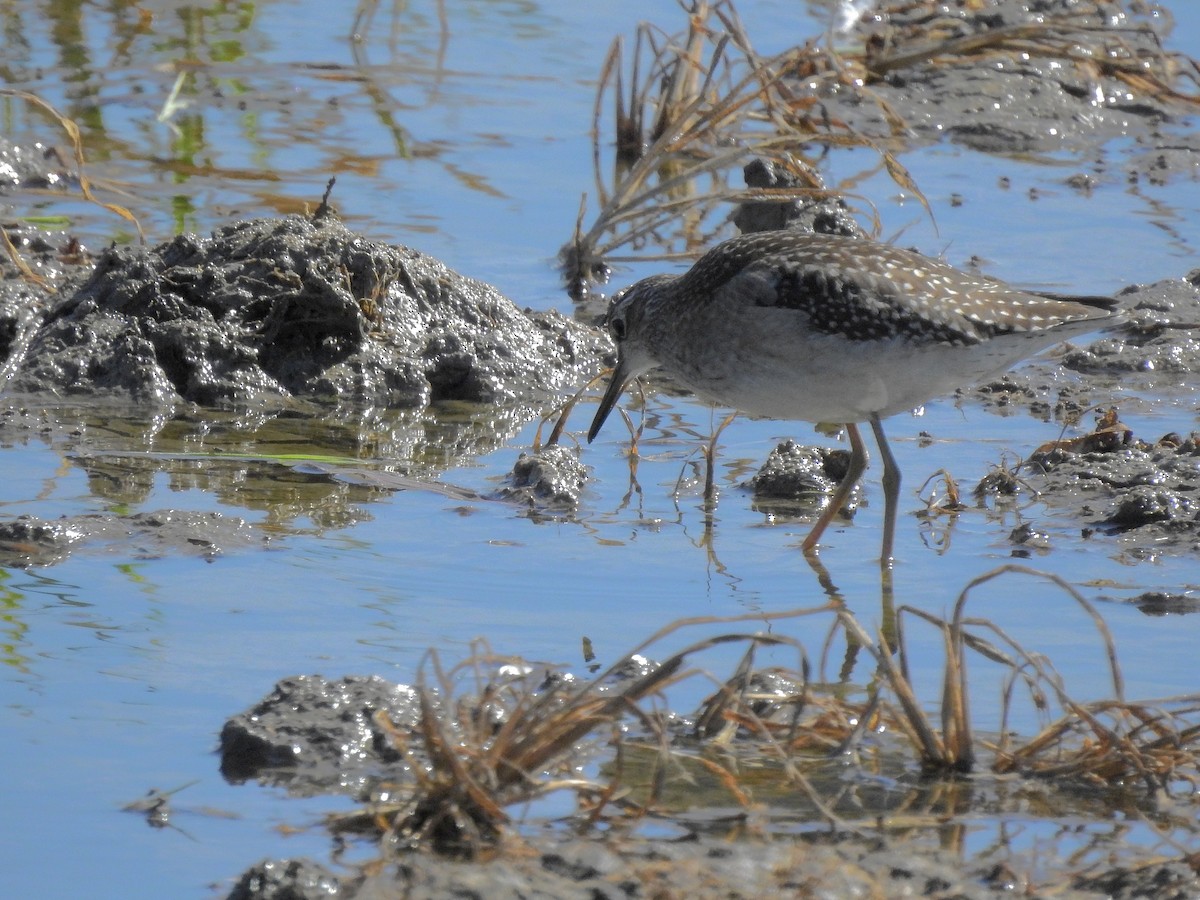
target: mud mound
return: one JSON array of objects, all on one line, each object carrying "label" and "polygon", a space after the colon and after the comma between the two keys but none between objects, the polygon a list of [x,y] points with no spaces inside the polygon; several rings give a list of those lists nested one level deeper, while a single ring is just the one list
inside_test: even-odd
[{"label": "mud mound", "polygon": [[12,347],[10,393],[110,397],[169,407],[183,401],[208,406],[275,405],[289,397],[394,407],[417,406],[440,400],[491,402],[536,400],[594,370],[608,339],[557,314],[525,314],[489,285],[457,274],[438,261],[413,250],[370,242],[329,218],[316,221],[291,217],[245,221],[226,226],[207,240],[186,234],[153,249],[114,248],[102,253],[90,278],[71,296],[52,306],[25,345]]}]

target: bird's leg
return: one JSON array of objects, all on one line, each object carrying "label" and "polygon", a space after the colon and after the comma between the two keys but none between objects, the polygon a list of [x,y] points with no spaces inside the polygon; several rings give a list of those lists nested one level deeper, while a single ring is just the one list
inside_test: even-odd
[{"label": "bird's leg", "polygon": [[885,569],[890,569],[893,561],[893,549],[901,476],[900,471],[891,452],[877,414],[871,414],[870,423],[876,439],[883,465],[882,483],[884,488],[885,512],[884,534],[880,564]]},{"label": "bird's leg", "polygon": [[737,416],[737,412],[732,412],[721,422],[712,435],[710,440],[702,452],[706,460],[706,472],[704,496],[707,505],[710,509],[715,500],[715,455],[718,438],[725,429]]},{"label": "bird's leg", "polygon": [[851,447],[851,455],[845,476],[835,491],[833,496],[817,520],[809,534],[801,545],[804,552],[809,553],[815,549],[823,532],[830,522],[842,509],[855,485],[866,469],[867,457],[865,446],[857,427],[854,423],[847,423],[846,427]]}]

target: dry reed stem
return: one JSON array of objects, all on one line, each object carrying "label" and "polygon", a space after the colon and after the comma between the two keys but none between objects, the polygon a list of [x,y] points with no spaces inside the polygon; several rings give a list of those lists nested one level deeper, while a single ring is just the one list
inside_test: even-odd
[{"label": "dry reed stem", "polygon": [[[1132,778],[1142,781],[1153,801],[1168,790],[1170,780],[1200,781],[1197,753],[1200,749],[1200,727],[1190,717],[1200,711],[1200,697],[1190,696],[1169,701],[1127,703],[1112,634],[1094,606],[1063,579],[1017,564],[1001,566],[969,582],[959,594],[949,622],[910,607],[900,607],[897,626],[899,662],[893,662],[885,642],[874,648],[850,613],[841,613],[841,621],[851,635],[875,655],[882,677],[901,708],[897,723],[917,748],[923,767],[933,770],[968,771],[974,763],[976,743],[972,735],[965,650],[970,649],[1009,669],[1004,688],[1000,741],[985,745],[995,754],[992,770],[1104,783]],[[965,607],[973,589],[1005,574],[1027,575],[1047,580],[1068,594],[1091,619],[1105,649],[1114,699],[1082,704],[1071,697],[1049,659],[1025,649],[994,622],[964,617]],[[913,614],[942,631],[946,660],[944,664],[940,731],[934,728],[915,698],[908,676],[903,614]],[[1014,686],[1023,681],[1038,709],[1047,710],[1051,695],[1064,715],[1014,750],[1007,725]],[[992,630],[1005,649],[966,631],[968,625]],[[1175,703],[1176,708],[1153,708]]]},{"label": "dry reed stem", "polygon": [[23,259],[4,228],[0,226],[0,236],[10,260],[24,279],[43,288],[49,288],[49,281],[33,271]]},{"label": "dry reed stem", "polygon": [[[832,146],[871,146],[879,152],[885,168],[900,185],[926,201],[905,168],[888,152],[869,139],[825,118],[820,127],[809,118],[793,114],[799,101],[784,78],[798,72],[841,70],[833,53],[810,46],[795,48],[765,60],[757,55],[731,1],[725,0],[714,4],[696,3],[689,8],[689,28],[682,37],[659,46],[649,25],[638,29],[631,65],[632,77],[626,109],[623,40],[615,39],[604,61],[593,111],[593,165],[601,214],[586,233],[578,222],[573,246],[566,256],[578,273],[601,267],[584,263],[608,257],[616,247],[644,239],[672,218],[675,211],[652,212],[649,205],[672,195],[679,207],[694,210],[710,208],[719,202],[739,202],[737,192],[724,188],[697,195],[691,187],[704,174],[723,175],[730,167],[755,155],[786,158],[786,148],[810,141]],[[634,159],[610,190],[601,172],[600,125],[604,97],[611,89],[615,95],[618,158]],[[773,124],[771,133],[755,134],[744,126],[751,117]],[[645,133],[646,109],[652,103],[656,106],[655,126]],[[883,114],[897,132],[903,130],[903,122],[887,107]],[[644,47],[653,55],[644,80],[640,76]],[[791,198],[809,195],[807,187],[780,190]],[[641,222],[627,234],[616,234],[616,227],[634,220]],[[706,65],[701,63],[701,46],[706,42],[713,46]],[[604,232],[615,234],[606,246],[598,245]],[[738,64],[749,70],[738,79],[732,74]],[[723,140],[735,146],[723,151],[718,147]],[[731,45],[739,52],[736,61],[728,51]],[[638,153],[621,149],[636,144]],[[650,95],[656,81],[660,86],[656,95]],[[812,190],[828,194],[814,182]],[[723,31],[709,21],[715,17]]]},{"label": "dry reed stem", "polygon": [[85,171],[85,162],[82,138],[79,127],[73,120],[59,112],[53,105],[34,94],[22,90],[10,88],[0,88],[0,96],[12,96],[34,105],[46,112],[63,128],[71,142],[81,192],[86,200],[111,212],[131,223],[136,230],[141,242],[145,244],[145,235],[137,218],[125,207],[99,200],[94,194]]},{"label": "dry reed stem", "polygon": [[[737,773],[735,732],[742,728],[758,741],[754,751],[778,760],[783,778],[798,788],[826,821],[847,828],[834,809],[837,798],[823,797],[798,765],[815,751],[845,753],[866,730],[882,724],[907,735],[925,772],[963,773],[975,766],[977,745],[993,752],[992,770],[1104,785],[1135,778],[1146,786],[1153,801],[1165,795],[1173,782],[1199,784],[1200,696],[1127,703],[1112,637],[1093,605],[1060,578],[1019,565],[1004,565],[969,582],[958,595],[950,620],[902,606],[898,612],[894,648],[884,639],[875,642],[839,602],[769,614],[685,618],[665,626],[586,684],[537,685],[529,672],[508,681],[495,681],[495,657],[480,650],[447,673],[432,650],[424,661],[417,686],[421,721],[412,737],[389,725],[389,733],[414,773],[414,793],[405,803],[377,806],[363,815],[391,835],[413,841],[428,839],[441,851],[472,854],[496,841],[508,819],[505,807],[558,789],[574,791],[587,818],[594,821],[615,803],[626,814],[645,814],[662,802],[669,773],[688,758],[716,777],[738,804],[749,805],[752,795]],[[1072,700],[1049,659],[1025,649],[994,622],[964,616],[973,590],[1003,575],[1033,576],[1060,586],[1092,618],[1108,654],[1114,698],[1087,704]],[[811,692],[808,655],[802,643],[786,635],[730,632],[694,640],[639,677],[618,680],[617,675],[639,661],[641,652],[686,628],[752,621],[762,623],[832,613],[850,641],[871,652],[878,669],[867,704],[857,705]],[[695,730],[708,744],[733,755],[731,766],[676,748],[659,711],[644,709],[642,702],[697,674],[688,661],[709,648],[744,642],[746,649],[733,673],[701,707]],[[1015,749],[1003,727],[998,744],[977,740],[972,733],[966,659],[968,649],[1008,669],[1002,698],[1005,725],[1016,685],[1023,683],[1039,709],[1049,709],[1051,698],[1064,713]],[[903,613],[911,614],[940,630],[945,658],[939,728],[930,720],[909,679]],[[644,801],[635,802],[623,786],[626,765],[625,736],[617,723],[632,716],[656,742],[656,756]],[[754,691],[755,661],[759,646],[791,647],[800,655],[794,694]],[[605,786],[573,776],[554,777],[551,771],[578,765],[579,744],[606,727],[615,747],[615,774]],[[466,670],[475,673],[475,694],[455,702],[457,683]],[[790,710],[790,722],[768,721],[758,712],[762,701],[768,710]],[[997,641],[986,640],[968,629],[989,630]]]},{"label": "dry reed stem", "polygon": [[[720,203],[741,203],[753,197],[726,185],[727,171],[755,155],[786,164],[791,146],[868,147],[878,154],[882,168],[896,184],[916,197],[932,220],[932,209],[910,173],[883,142],[854,131],[847,123],[831,119],[816,94],[795,88],[797,83],[817,79],[845,86],[878,108],[894,140],[904,141],[909,126],[862,76],[879,78],[902,68],[938,64],[947,59],[985,59],[1012,54],[1068,59],[1093,80],[1103,75],[1118,78],[1133,89],[1167,102],[1200,104],[1200,93],[1175,87],[1181,77],[1200,84],[1200,64],[1160,48],[1149,55],[1109,27],[1083,25],[1064,17],[938,39],[937,34],[962,27],[958,19],[924,19],[919,29],[901,29],[892,37],[896,49],[881,54],[873,45],[854,54],[811,44],[765,59],[756,53],[731,0],[679,4],[688,14],[688,30],[673,39],[647,26],[639,27],[629,65],[632,80],[626,91],[624,42],[617,37],[605,59],[593,111],[593,164],[599,213],[589,229],[578,219],[573,240],[563,251],[564,266],[574,294],[582,296],[591,277],[604,277],[609,262],[629,260],[614,254],[622,246],[638,247],[651,239],[668,246],[667,233],[683,238],[686,249],[706,245],[713,236],[698,233]],[[610,187],[602,173],[600,131],[604,97],[613,91],[619,160],[629,162]],[[834,193],[815,185],[780,189],[779,197],[794,199]],[[692,255],[686,252],[657,254],[662,260]],[[757,134],[749,125],[754,120],[771,128]],[[697,185],[706,176],[715,182],[707,191]],[[646,127],[650,105],[656,107],[652,126]],[[704,64],[704,46],[712,47]]]}]

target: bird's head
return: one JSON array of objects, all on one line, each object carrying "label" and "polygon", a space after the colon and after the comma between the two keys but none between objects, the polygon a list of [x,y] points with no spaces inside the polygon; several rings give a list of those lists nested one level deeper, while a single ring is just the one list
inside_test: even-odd
[{"label": "bird's head", "polygon": [[605,323],[617,346],[618,354],[617,363],[588,432],[589,443],[595,438],[627,384],[632,380],[659,364],[650,347],[647,312],[652,312],[657,297],[664,288],[678,276],[656,275],[642,280],[615,295],[607,313]]}]

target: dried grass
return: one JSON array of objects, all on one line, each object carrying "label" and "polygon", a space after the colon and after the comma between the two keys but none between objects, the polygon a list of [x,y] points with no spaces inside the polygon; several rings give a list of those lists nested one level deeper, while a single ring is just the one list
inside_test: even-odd
[{"label": "dried grass", "polygon": [[[908,123],[870,86],[900,70],[957,63],[987,64],[1000,59],[1051,59],[1065,62],[1064,78],[1103,94],[1102,79],[1114,80],[1150,102],[1191,107],[1200,103],[1200,64],[1184,55],[1166,51],[1148,25],[1119,28],[1088,25],[1086,15],[1105,22],[1113,4],[1078,9],[1069,16],[1044,16],[1039,22],[965,33],[963,19],[939,12],[941,4],[894,0],[878,12],[881,24],[854,49],[834,48],[815,41],[769,58],[757,54],[731,0],[678,0],[688,27],[674,36],[642,23],[630,43],[616,37],[602,67],[593,112],[594,197],[583,197],[572,240],[559,253],[571,296],[584,297],[593,283],[606,282],[610,264],[636,258],[681,259],[706,246],[724,229],[727,206],[750,201],[839,198],[857,202],[877,235],[879,219],[870,203],[844,189],[827,189],[815,171],[820,155],[836,148],[869,148],[898,187],[918,198],[932,219],[930,205],[895,154],[908,143]],[[868,135],[832,115],[822,96],[834,91],[875,108],[888,133]],[[731,187],[728,176],[754,158],[767,159],[794,181],[793,187],[765,189]],[[590,225],[583,225],[591,203],[597,208]],[[923,14],[905,19],[916,8]]]},{"label": "dried grass", "polygon": [[71,142],[81,193],[88,202],[95,204],[123,218],[135,228],[141,242],[145,243],[145,235],[139,222],[130,210],[120,205],[106,202],[97,198],[92,190],[91,182],[86,173],[83,144],[80,129],[76,122],[58,111],[48,102],[34,94],[22,90],[9,88],[0,88],[0,96],[10,96],[27,102],[45,111],[63,128]]},{"label": "dried grass", "polygon": [[[8,96],[24,101],[46,112],[66,133],[71,143],[75,162],[78,182],[84,199],[105,209],[128,221],[136,229],[140,242],[145,243],[145,236],[140,223],[130,210],[125,207],[98,199],[92,189],[92,184],[85,171],[85,159],[81,132],[77,123],[61,113],[45,100],[29,92],[12,88],[0,88],[0,96]],[[33,271],[24,260],[6,231],[0,227],[0,236],[5,251],[22,277],[28,281],[44,288],[49,287],[48,281]]]},{"label": "dried grass", "polygon": [[[602,68],[594,109],[593,135],[596,217],[588,228],[583,227],[589,198],[583,197],[572,241],[559,252],[572,295],[583,296],[591,283],[606,280],[609,264],[630,258],[615,254],[622,246],[637,250],[652,243],[664,248],[655,258],[678,258],[710,243],[724,221],[714,221],[722,206],[748,201],[847,196],[826,189],[800,148],[869,147],[878,152],[883,165],[896,182],[926,203],[907,171],[880,143],[828,117],[814,98],[799,95],[793,85],[801,78],[841,79],[843,70],[833,52],[811,43],[765,59],[756,53],[731,0],[679,2],[689,21],[686,31],[671,37],[648,25],[638,26],[628,58],[622,38],[615,38]],[[794,187],[750,190],[728,187],[727,174],[755,157],[769,159],[796,181]],[[603,111],[612,97],[613,174],[605,176],[602,147]],[[880,101],[888,121],[897,129],[905,127]]]},{"label": "dried grass", "polygon": [[[443,854],[472,857],[497,844],[509,823],[508,808],[563,789],[576,794],[582,822],[633,820],[670,804],[668,785],[703,773],[745,809],[753,805],[755,787],[798,791],[818,817],[839,828],[869,831],[839,815],[845,779],[812,781],[834,759],[840,771],[849,757],[865,772],[881,769],[879,753],[896,754],[896,745],[869,741],[870,735],[903,734],[925,778],[960,777],[984,768],[994,774],[1023,776],[1086,788],[1137,792],[1148,810],[1200,789],[1200,694],[1155,701],[1127,701],[1112,635],[1091,602],[1063,580],[1019,565],[1006,565],[973,580],[959,594],[949,620],[905,605],[898,608],[892,636],[873,640],[853,615],[838,602],[776,614],[689,618],[667,626],[587,683],[491,654],[483,645],[464,663],[447,671],[431,651],[417,679],[421,723],[412,733],[381,721],[414,777],[398,799],[330,820],[335,831],[375,831],[396,845],[430,847]],[[965,616],[973,591],[1000,577],[1046,579],[1075,603],[1091,621],[1107,660],[1112,697],[1087,703],[1073,700],[1049,659],[1025,648],[992,621]],[[781,620],[823,615],[872,656],[876,671],[862,698],[851,702],[842,691],[813,684],[808,653],[801,642],[778,632]],[[686,734],[670,727],[660,699],[671,687],[700,673],[693,659],[717,646],[746,645],[740,664],[703,704]],[[938,713],[933,716],[911,681],[905,621],[912,618],[941,632],[945,664]],[[1000,735],[980,739],[974,732],[967,669],[970,657],[1001,667],[1004,673]],[[774,634],[731,632],[696,640],[657,665],[646,662],[642,651],[685,629],[749,621],[769,624]],[[1008,730],[1019,687],[1045,718],[1059,711],[1033,738],[1017,739]],[[756,655],[765,646],[793,648],[799,658],[797,668],[757,670]],[[601,740],[612,745],[602,780],[580,777],[580,766],[595,757]]]}]

